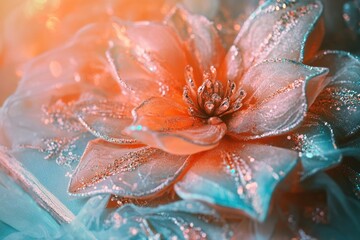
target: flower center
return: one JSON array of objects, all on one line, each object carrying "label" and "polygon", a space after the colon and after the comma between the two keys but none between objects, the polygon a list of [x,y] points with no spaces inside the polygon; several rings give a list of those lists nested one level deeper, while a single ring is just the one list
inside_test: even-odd
[{"label": "flower center", "polygon": [[216,124],[222,121],[221,118],[226,115],[238,111],[242,105],[242,101],[246,95],[245,91],[235,85],[234,81],[228,80],[225,87],[217,78],[217,71],[215,67],[211,66],[209,71],[205,71],[203,74],[203,81],[201,86],[197,87],[194,79],[193,68],[188,65],[185,70],[185,77],[187,85],[184,87],[183,94],[183,98],[189,107],[189,113],[193,116],[205,119],[207,119],[209,124]]}]

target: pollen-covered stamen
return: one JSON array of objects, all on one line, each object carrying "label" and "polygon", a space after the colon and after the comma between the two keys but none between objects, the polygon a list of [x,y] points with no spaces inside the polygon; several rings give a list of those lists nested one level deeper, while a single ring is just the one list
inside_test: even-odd
[{"label": "pollen-covered stamen", "polygon": [[217,69],[212,65],[209,70],[203,73],[203,81],[200,87],[196,88],[192,67],[187,66],[185,70],[185,76],[187,84],[184,88],[183,96],[185,101],[189,107],[190,114],[197,117],[208,119],[209,123],[212,124],[221,121],[221,117],[239,110],[242,106],[242,101],[246,95],[244,90],[236,86],[235,82],[228,80],[226,87],[217,79]]},{"label": "pollen-covered stamen", "polygon": [[189,91],[190,89],[192,95],[196,95],[196,86],[194,76],[193,69],[190,65],[186,66],[185,71],[185,77],[187,85],[189,87]]},{"label": "pollen-covered stamen", "polygon": [[190,94],[190,91],[188,86],[185,86],[183,90],[183,100],[189,105],[194,107],[195,105],[195,104]]}]

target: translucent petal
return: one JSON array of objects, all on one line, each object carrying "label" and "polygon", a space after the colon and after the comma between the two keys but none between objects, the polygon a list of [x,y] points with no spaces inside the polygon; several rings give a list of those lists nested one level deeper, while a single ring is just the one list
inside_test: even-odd
[{"label": "translucent petal", "polygon": [[269,0],[259,7],[249,18],[245,23],[235,41],[234,44],[240,51],[243,61],[243,66],[246,70],[253,65],[266,59],[277,58],[283,58],[298,61],[302,61],[310,58],[315,54],[321,43],[323,34],[323,28],[320,19],[323,8],[321,2],[313,0],[295,1],[285,1]]},{"label": "translucent petal", "polygon": [[132,126],[128,127],[125,131],[128,135],[147,145],[154,147],[173,154],[186,155],[204,151],[215,147],[225,134],[226,132],[226,126],[223,122],[215,125],[206,124],[200,119],[189,116],[187,109],[183,104],[167,98],[151,98],[134,110],[134,121]]},{"label": "translucent petal", "polygon": [[174,29],[185,44],[193,62],[192,67],[196,68],[199,67],[197,74],[201,74],[205,71],[209,71],[210,67],[213,66],[217,68],[220,67],[221,61],[223,60],[225,53],[219,36],[214,24],[203,16],[199,15],[193,15],[181,7],[177,7],[168,17],[165,22]]},{"label": "translucent petal", "polygon": [[76,195],[86,196],[101,193],[110,193],[121,196],[128,197],[138,197],[145,196],[157,193],[163,190],[175,180],[184,168],[187,162],[187,156],[177,156],[169,154],[157,149],[141,146],[112,144],[99,139],[89,142],[80,162],[71,179],[69,188],[69,192]]},{"label": "translucent petal", "polygon": [[285,60],[268,60],[253,67],[246,73],[241,82],[241,88],[246,92],[246,96],[243,102],[243,107],[229,118],[228,123],[228,127],[230,132],[240,138],[256,138],[284,133],[296,127],[304,118],[309,106],[326,85],[326,81],[325,77],[328,71],[324,68],[316,68],[307,66],[296,62]]},{"label": "translucent petal", "polygon": [[117,101],[110,101],[106,100],[98,101],[88,101],[82,102],[76,105],[74,110],[79,120],[85,128],[95,136],[107,141],[110,142],[122,144],[123,143],[134,143],[137,141],[133,139],[122,133],[127,126],[131,125],[132,121],[131,112],[132,106],[125,97],[124,99],[117,99]]},{"label": "translucent petal", "polygon": [[329,84],[319,96],[313,105],[310,110],[311,111],[319,115],[332,125],[334,129],[336,137],[341,140],[345,139],[359,132],[360,126],[360,59],[348,53],[332,51],[328,51],[322,53],[316,57],[312,64],[316,66],[328,67],[330,70],[328,77]]},{"label": "translucent petal", "polygon": [[153,208],[142,208],[129,204],[112,211],[105,208],[109,197],[97,196],[90,199],[86,204],[81,212],[71,224],[64,226],[61,237],[68,239],[69,237],[82,238],[85,236],[92,236],[97,239],[109,239],[121,237],[121,239],[137,239],[141,240],[154,239],[206,239],[213,240],[222,239],[226,240],[230,239],[231,235],[229,226],[226,222],[215,210],[201,202],[191,201],[181,201]]},{"label": "translucent petal", "polygon": [[182,94],[182,89],[185,84],[184,71],[187,64],[183,46],[177,37],[175,32],[169,27],[162,24],[145,22],[132,23],[122,22],[117,20],[112,23],[113,30],[115,37],[110,49],[107,53],[108,59],[113,68],[114,74],[125,92],[139,101],[142,101],[150,97],[178,94]]},{"label": "translucent petal", "polygon": [[296,166],[297,152],[264,145],[237,143],[230,139],[224,139],[216,149],[207,152],[194,155],[188,160],[194,163],[183,179],[176,184],[175,189],[179,196],[185,199],[196,199],[229,208],[239,210],[262,222],[266,217],[273,192],[282,179]]},{"label": "translucent petal", "polygon": [[[73,108],[74,104],[81,99],[110,97],[120,94],[120,90],[117,83],[112,78],[109,67],[104,56],[104,48],[108,36],[106,26],[100,24],[89,26],[82,30],[65,45],[36,58],[27,64],[24,68],[23,76],[15,93],[7,100],[2,109],[4,129],[5,134],[11,144],[14,146],[25,144],[35,144],[42,139],[56,137],[71,137],[84,130],[74,115]],[[101,29],[105,33],[100,37],[93,34]]]},{"label": "translucent petal", "polygon": [[310,113],[305,119],[301,126],[293,131],[288,135],[282,136],[275,138],[276,144],[278,146],[293,150],[298,152],[301,159],[303,170],[302,175],[302,179],[308,178],[318,172],[335,166],[340,163],[342,157],[342,153],[341,149],[337,149],[337,146],[335,142],[333,130],[330,125],[322,120],[317,116]]}]

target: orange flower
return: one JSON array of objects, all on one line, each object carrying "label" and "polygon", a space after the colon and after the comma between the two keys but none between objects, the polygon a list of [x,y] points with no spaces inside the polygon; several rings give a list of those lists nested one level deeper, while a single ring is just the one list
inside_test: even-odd
[{"label": "orange flower", "polygon": [[[285,12],[275,4],[266,4],[251,18],[247,21],[230,49],[226,52],[212,23],[202,16],[193,15],[182,8],[176,8],[163,23],[128,23],[114,20],[112,27],[115,37],[109,41],[110,48],[107,52],[107,57],[123,93],[115,102],[86,102],[77,107],[78,118],[89,131],[99,138],[90,142],[71,180],[69,192],[84,195],[107,192],[126,197],[145,197],[162,191],[184,172],[190,162],[192,166],[181,181],[174,186],[176,191],[182,198],[194,198],[245,211],[251,216],[261,220],[265,218],[272,193],[276,186],[295,166],[299,155],[294,151],[261,144],[252,140],[286,133],[297,127],[304,119],[308,108],[326,85],[327,69],[306,66],[297,61],[312,58],[320,44],[320,40],[310,34],[318,22],[322,7],[319,2],[289,5]],[[259,23],[266,20],[272,28],[264,29]],[[294,32],[298,35],[286,42],[282,40]],[[217,186],[216,193],[211,193],[207,187]],[[132,119],[130,112],[136,106],[132,113],[134,121],[128,126]]]}]

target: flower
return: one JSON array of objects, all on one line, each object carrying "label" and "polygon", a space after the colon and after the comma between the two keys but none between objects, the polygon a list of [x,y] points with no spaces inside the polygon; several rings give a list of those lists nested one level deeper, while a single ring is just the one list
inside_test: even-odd
[{"label": "flower", "polygon": [[[112,26],[116,36],[111,42],[107,56],[124,94],[114,102],[94,102],[81,104],[77,109],[79,120],[91,132],[99,138],[89,143],[71,180],[69,190],[73,194],[86,195],[105,192],[127,197],[145,197],[162,191],[176,181],[175,190],[181,198],[207,201],[222,206],[240,210],[261,221],[265,220],[272,194],[276,187],[297,165],[298,152],[269,145],[271,141],[260,143],[257,139],[289,133],[303,122],[309,108],[330,79],[325,77],[329,71],[325,68],[307,66],[299,62],[312,59],[321,43],[321,38],[311,34],[314,28],[321,29],[320,15],[322,11],[322,3],[310,1],[306,3],[266,3],[246,22],[229,51],[225,53],[214,26],[204,17],[191,14],[182,8],[176,8],[163,24],[113,22]],[[305,168],[305,175],[312,174],[338,161],[338,156],[320,167]],[[259,23],[265,20],[274,24],[266,31],[258,31]],[[297,37],[287,41],[286,35],[297,32]],[[129,127],[131,120],[131,108],[134,121]],[[215,185],[218,191],[209,192]],[[184,175],[179,181],[179,175]]]},{"label": "flower", "polygon": [[[274,220],[270,208],[272,200],[277,199],[282,217],[288,219],[287,212],[307,209],[307,204],[289,202],[287,195],[302,196],[306,190],[318,189],[330,182],[321,172],[340,163],[344,151],[340,148],[358,139],[359,113],[359,83],[360,63],[358,58],[348,53],[330,51],[318,52],[323,35],[322,6],[320,1],[273,0],[265,2],[246,21],[229,49],[225,49],[213,23],[203,16],[192,14],[182,7],[175,8],[163,22],[127,22],[115,19],[111,23],[93,24],[83,29],[65,46],[43,55],[28,64],[24,77],[15,95],[9,98],[3,109],[3,130],[10,148],[20,151],[30,143],[44,153],[47,160],[58,154],[58,164],[73,166],[77,159],[70,147],[76,142],[87,143],[90,137],[85,132],[90,132],[96,139],[90,140],[75,171],[71,175],[69,191],[74,196],[87,196],[99,194],[111,194],[130,199],[156,198],[173,189],[184,200],[200,200],[224,210],[229,208],[236,217],[245,214],[256,221],[265,222]],[[318,222],[327,222],[326,214],[319,209]],[[300,235],[300,228],[287,223]]]}]

